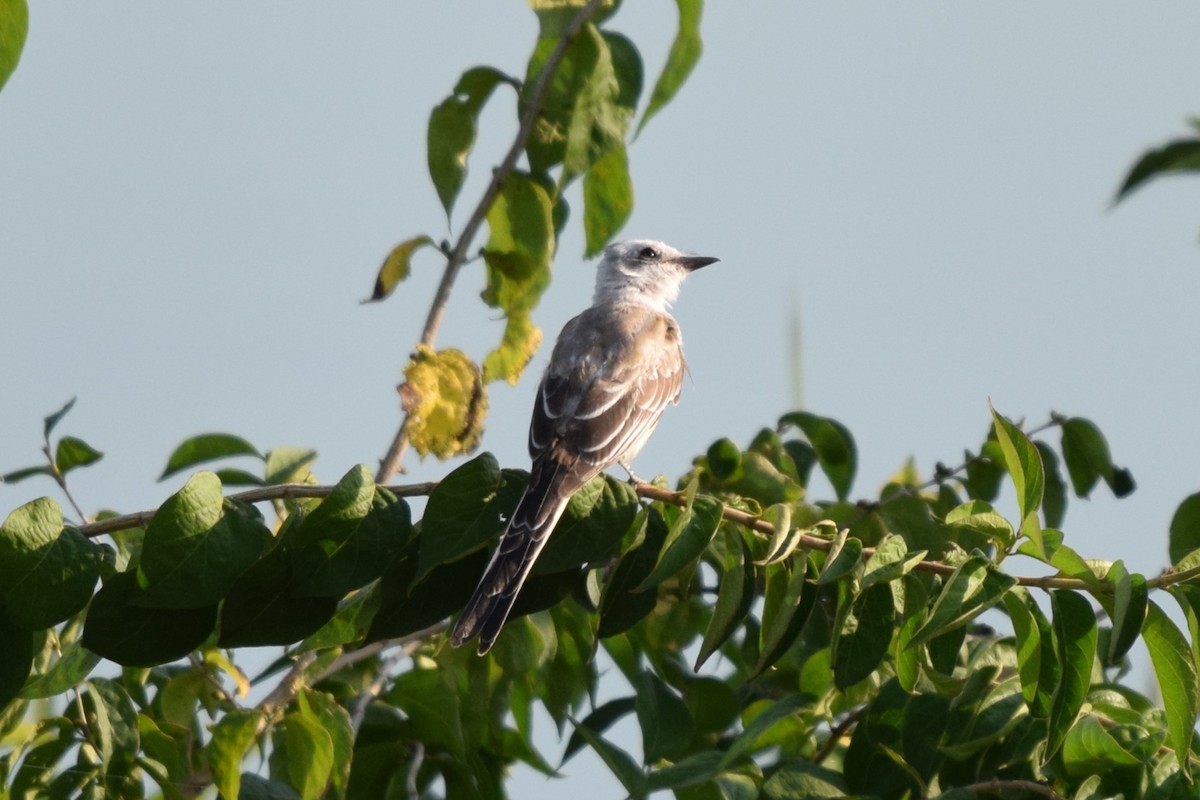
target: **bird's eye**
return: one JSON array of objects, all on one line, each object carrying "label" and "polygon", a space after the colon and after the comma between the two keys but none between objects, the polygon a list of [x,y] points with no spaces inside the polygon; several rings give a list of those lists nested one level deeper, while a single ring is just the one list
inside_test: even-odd
[{"label": "bird's eye", "polygon": [[659,254],[657,250],[651,247],[646,247],[640,250],[639,255],[642,258],[648,260],[656,260],[659,258]]}]

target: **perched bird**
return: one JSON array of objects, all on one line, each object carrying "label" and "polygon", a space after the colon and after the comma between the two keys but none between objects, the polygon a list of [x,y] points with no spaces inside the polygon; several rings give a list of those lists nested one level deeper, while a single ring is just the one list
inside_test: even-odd
[{"label": "perched bird", "polygon": [[483,655],[490,650],[507,618],[520,589],[573,493],[614,462],[634,476],[628,464],[650,437],[668,403],[678,403],[685,367],[680,328],[668,311],[688,273],[719,260],[711,257],[688,256],[658,241],[636,240],[615,243],[606,248],[600,261],[592,306],[568,322],[561,331],[535,399],[528,444],[532,462],[530,479],[485,572],[451,632],[451,643],[458,647],[479,634],[478,654]]}]

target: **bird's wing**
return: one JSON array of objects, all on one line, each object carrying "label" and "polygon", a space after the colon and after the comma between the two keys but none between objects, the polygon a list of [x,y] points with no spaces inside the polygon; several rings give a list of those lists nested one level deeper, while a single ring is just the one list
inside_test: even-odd
[{"label": "bird's wing", "polygon": [[560,341],[570,345],[557,350],[538,391],[530,431],[530,455],[578,462],[578,471],[587,475],[584,481],[613,463],[635,454],[649,436],[667,405],[678,401],[685,369],[682,349],[673,319],[651,314],[630,330],[615,330],[602,324],[582,325],[566,331]]}]

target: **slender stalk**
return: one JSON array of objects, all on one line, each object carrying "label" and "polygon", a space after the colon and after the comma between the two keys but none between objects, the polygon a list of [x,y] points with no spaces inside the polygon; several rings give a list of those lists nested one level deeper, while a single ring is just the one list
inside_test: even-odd
[{"label": "slender stalk", "polygon": [[[569,47],[604,0],[589,0],[564,30],[533,86],[515,138],[506,155],[494,172],[492,178],[447,257],[447,263],[434,297],[421,336],[421,343],[432,348],[435,343],[458,272],[467,259],[469,249],[505,182],[514,170],[537,121],[554,75],[565,57]],[[409,443],[407,432],[408,413],[406,411],[402,422],[380,465],[375,480],[384,484],[398,473]]]}]

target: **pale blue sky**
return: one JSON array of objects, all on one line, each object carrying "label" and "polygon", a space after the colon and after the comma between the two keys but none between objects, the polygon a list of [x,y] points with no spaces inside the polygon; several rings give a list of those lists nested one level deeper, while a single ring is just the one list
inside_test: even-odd
[{"label": "pale blue sky", "polygon": [[[987,399],[1005,414],[1041,422],[1051,409],[1093,418],[1140,487],[1121,503],[1102,490],[1067,513],[1067,541],[1088,557],[1118,558],[1151,575],[1166,565],[1166,529],[1175,505],[1199,486],[1200,182],[1180,178],[1153,185],[1112,211],[1108,204],[1126,169],[1145,148],[1185,132],[1184,117],[1200,110],[1200,6],[1182,1],[1145,5],[712,2],[704,20],[706,52],[686,89],[646,130],[630,151],[638,205],[625,231],[723,260],[690,280],[677,307],[694,379],[638,460],[639,473],[677,475],[719,435],[744,442],[793,406],[787,332],[793,303],[803,319],[806,406],[848,425],[862,454],[858,493],[869,494],[911,454],[923,472],[978,445],[988,426]],[[394,385],[423,320],[440,266],[431,254],[417,260],[414,278],[386,303],[362,307],[380,260],[397,240],[419,233],[448,234],[424,166],[426,116],[466,68],[484,62],[521,76],[537,25],[525,4],[475,2],[167,6],[145,0],[114,4],[34,4],[25,56],[0,98],[0,472],[37,462],[42,417],[76,394],[80,402],[61,427],[107,452],[103,462],[72,477],[85,510],[151,508],[183,481],[154,482],[179,440],[208,429],[240,433],[263,448],[299,444],[320,450],[317,473],[331,482],[357,462],[377,463],[399,420]],[[562,240],[553,283],[535,317],[549,337],[590,299],[592,276],[576,218]],[[494,386],[485,445],[507,465],[524,466],[526,423],[542,352],[519,387]],[[481,307],[479,266],[464,270],[440,342],[482,357],[503,327]],[[628,0],[610,26],[633,37],[655,76],[675,28],[670,0]],[[457,223],[511,138],[514,98],[500,90],[488,108]],[[583,797],[615,797],[616,785],[577,758],[554,789]],[[0,489],[0,514],[54,487],[33,482]],[[448,467],[409,459],[413,479],[437,478]],[[547,786],[535,777],[512,791],[526,797]]]}]

